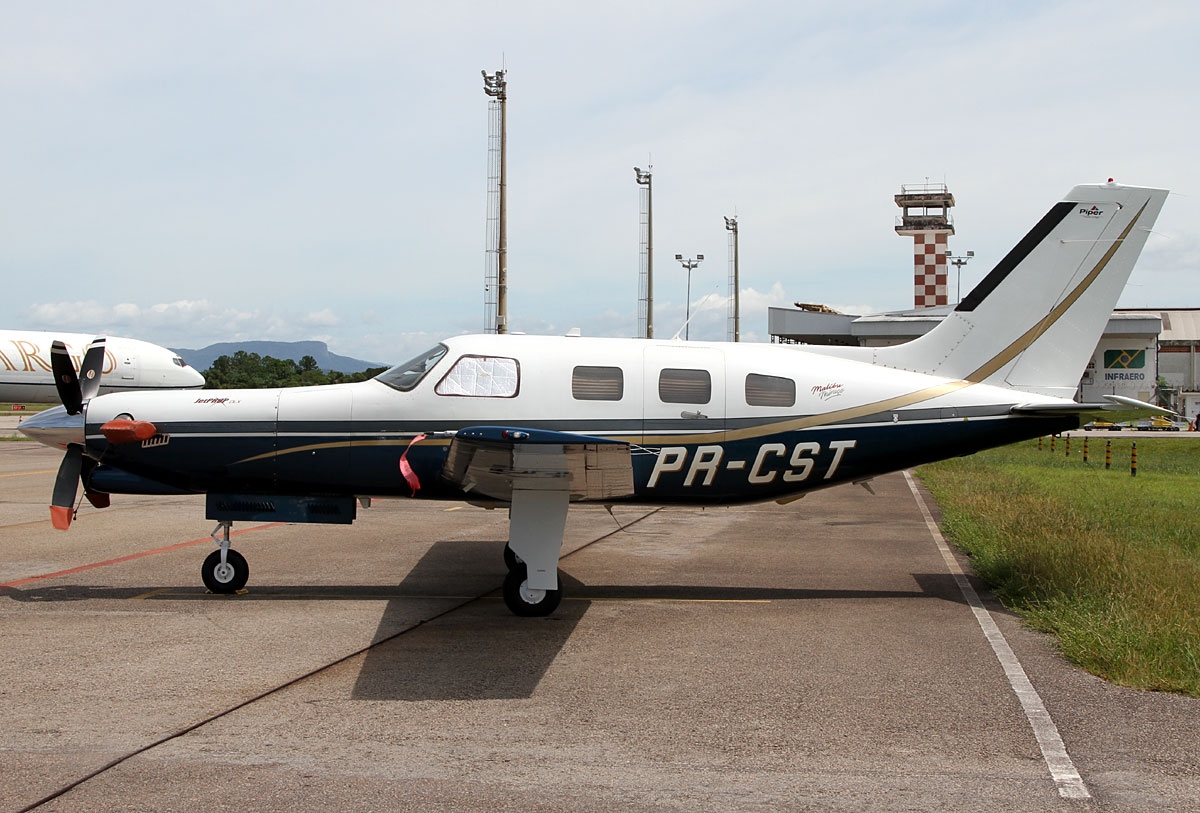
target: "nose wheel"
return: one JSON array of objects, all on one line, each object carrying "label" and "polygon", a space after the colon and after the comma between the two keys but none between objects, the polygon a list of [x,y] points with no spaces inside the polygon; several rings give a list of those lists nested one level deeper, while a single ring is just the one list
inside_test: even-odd
[{"label": "nose wheel", "polygon": [[232,594],[242,589],[248,581],[249,569],[246,559],[234,549],[228,549],[225,553],[225,561],[222,561],[222,550],[214,551],[206,558],[202,567],[202,578],[207,590],[217,594]]},{"label": "nose wheel", "polygon": [[246,585],[249,575],[249,567],[245,558],[238,552],[230,548],[230,534],[232,521],[220,521],[211,536],[213,541],[219,545],[219,549],[211,553],[205,560],[202,567],[202,579],[207,589],[214,594],[230,594],[238,592]]}]

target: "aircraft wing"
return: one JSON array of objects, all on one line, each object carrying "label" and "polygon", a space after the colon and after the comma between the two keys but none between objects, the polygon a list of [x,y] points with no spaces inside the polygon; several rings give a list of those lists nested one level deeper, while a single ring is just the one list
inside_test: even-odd
[{"label": "aircraft wing", "polygon": [[630,446],[627,442],[606,438],[543,430],[495,426],[477,426],[458,430],[452,439],[441,477],[458,485],[465,491],[501,501],[512,501],[512,490],[569,491],[569,500],[600,502],[631,496],[634,490]]},{"label": "aircraft wing", "polygon": [[1104,402],[1094,403],[1061,403],[1016,405],[1011,410],[1012,414],[1025,415],[1054,415],[1077,414],[1095,420],[1100,419],[1114,422],[1132,420],[1156,415],[1177,416],[1171,410],[1124,396],[1114,395],[1102,395]]}]

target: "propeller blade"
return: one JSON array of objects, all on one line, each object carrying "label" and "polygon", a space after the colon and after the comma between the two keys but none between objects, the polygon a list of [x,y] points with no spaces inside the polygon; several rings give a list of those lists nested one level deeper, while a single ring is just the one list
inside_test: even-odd
[{"label": "propeller blade", "polygon": [[82,466],[81,480],[83,484],[85,497],[95,508],[100,509],[109,507],[111,503],[110,494],[95,490],[90,487],[90,477],[92,473],[99,465],[97,461],[90,457],[85,456],[82,460]]},{"label": "propeller blade", "polygon": [[73,415],[79,414],[82,410],[83,398],[78,377],[65,344],[59,340],[53,340],[51,348],[51,365],[59,397],[68,414]]},{"label": "propeller blade", "polygon": [[83,448],[76,444],[70,444],[59,467],[54,487],[50,511],[53,527],[60,530],[68,530],[72,520],[74,505],[83,465]]},{"label": "propeller blade", "polygon": [[79,385],[81,397],[81,401],[86,403],[98,393],[105,356],[105,338],[99,337],[94,339],[88,348],[82,362],[79,374]]}]

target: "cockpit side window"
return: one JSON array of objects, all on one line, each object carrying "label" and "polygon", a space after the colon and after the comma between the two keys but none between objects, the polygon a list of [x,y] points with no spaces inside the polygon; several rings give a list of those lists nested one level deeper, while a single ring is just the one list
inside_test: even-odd
[{"label": "cockpit side window", "polygon": [[520,379],[519,362],[514,358],[467,355],[459,358],[435,387],[437,395],[497,398],[513,398],[518,394]]},{"label": "cockpit side window", "polygon": [[405,392],[412,390],[449,350],[445,345],[439,344],[437,346],[408,361],[394,367],[376,376],[377,380],[394,389]]}]

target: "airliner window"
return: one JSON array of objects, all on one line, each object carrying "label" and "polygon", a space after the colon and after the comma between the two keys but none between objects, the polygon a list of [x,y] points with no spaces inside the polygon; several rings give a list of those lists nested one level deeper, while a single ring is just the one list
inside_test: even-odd
[{"label": "airliner window", "polygon": [[435,387],[435,392],[440,395],[476,397],[509,398],[517,396],[519,386],[519,365],[516,359],[501,357],[475,356],[462,356]]},{"label": "airliner window", "polygon": [[796,386],[794,380],[789,378],[757,374],[748,374],[745,383],[745,391],[746,403],[751,406],[788,407],[794,406],[796,401]]},{"label": "airliner window", "polygon": [[376,376],[377,380],[395,389],[402,391],[409,391],[413,389],[447,352],[448,348],[440,343],[439,345],[404,363],[396,366]]},{"label": "airliner window", "polygon": [[621,368],[604,366],[575,366],[572,376],[572,396],[577,400],[620,401],[623,396],[623,374]]},{"label": "airliner window", "polygon": [[711,378],[708,370],[667,368],[661,371],[659,378],[659,399],[665,403],[706,404],[711,400]]}]

